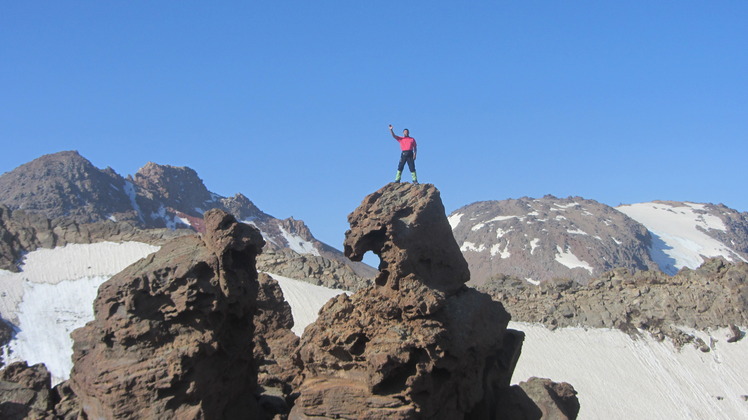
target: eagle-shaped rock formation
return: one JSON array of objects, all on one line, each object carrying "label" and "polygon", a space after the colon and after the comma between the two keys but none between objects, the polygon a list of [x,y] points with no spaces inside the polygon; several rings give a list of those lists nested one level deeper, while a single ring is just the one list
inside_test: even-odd
[{"label": "eagle-shaped rock formation", "polygon": [[361,260],[369,250],[381,257],[380,272],[373,286],[359,291],[352,296],[340,295],[321,308],[319,319],[305,330],[298,351],[298,362],[303,366],[298,395],[289,419],[329,418],[388,419],[428,418],[441,419],[481,418],[501,418],[507,394],[511,394],[510,379],[519,356],[524,334],[506,328],[510,317],[503,307],[488,296],[464,285],[470,279],[467,265],[452,234],[438,190],[433,185],[389,184],[366,198],[348,218],[351,228],[346,234],[345,255],[354,260]]}]

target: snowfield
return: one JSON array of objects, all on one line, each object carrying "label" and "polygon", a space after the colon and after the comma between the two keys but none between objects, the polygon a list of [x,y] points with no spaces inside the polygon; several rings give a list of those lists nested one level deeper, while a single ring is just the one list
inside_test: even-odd
[{"label": "snowfield", "polygon": [[705,257],[713,257],[722,256],[732,261],[746,261],[743,257],[723,243],[706,234],[703,230],[726,230],[724,223],[719,217],[706,213],[704,204],[685,203],[681,206],[675,206],[667,203],[657,202],[651,202],[628,205],[623,205],[615,208],[645,226],[653,235],[653,242],[650,252],[652,258],[659,266],[662,271],[672,276],[680,269],[684,267],[695,269],[703,263]]},{"label": "snowfield", "polygon": [[[513,384],[537,376],[571,383],[577,391],[581,406],[579,419],[735,419],[748,417],[748,338],[732,344],[726,342],[727,331],[697,332],[713,349],[706,354],[689,345],[678,350],[669,342],[656,342],[645,333],[635,339],[617,330],[569,328],[552,331],[535,324],[511,323],[509,327],[523,331],[526,335],[521,356],[513,377]],[[52,373],[55,383],[68,378],[71,367],[72,342],[69,333],[93,319],[92,302],[101,283],[134,261],[155,251],[157,247],[132,242],[123,244],[106,243],[69,246],[52,250],[40,250],[27,254],[22,273],[0,272],[0,307],[4,318],[12,321],[18,328],[16,335],[3,350],[4,361],[27,360],[30,364],[44,362]],[[331,298],[343,292],[271,274],[278,281],[291,308],[295,320],[294,333],[299,334],[316,319],[319,309]]]},{"label": "snowfield", "polygon": [[748,417],[748,339],[727,344],[728,330],[696,333],[707,343],[712,343],[712,350],[706,354],[689,344],[678,350],[669,341],[657,342],[645,332],[637,340],[618,330],[604,329],[565,328],[552,331],[540,325],[510,322],[510,328],[523,331],[526,335],[520,358],[513,377],[514,384],[533,376],[550,378],[557,382],[569,382],[577,390],[580,403],[579,419],[744,419]]},{"label": "snowfield", "polygon": [[26,254],[20,273],[0,271],[0,316],[16,325],[16,333],[9,345],[3,348],[3,358],[6,363],[25,360],[30,364],[45,362],[56,383],[68,378],[72,365],[72,340],[69,333],[93,319],[93,301],[101,284],[134,262],[158,250],[158,247],[136,242],[114,243],[110,241],[91,244],[72,244],[54,249],[40,249]]}]

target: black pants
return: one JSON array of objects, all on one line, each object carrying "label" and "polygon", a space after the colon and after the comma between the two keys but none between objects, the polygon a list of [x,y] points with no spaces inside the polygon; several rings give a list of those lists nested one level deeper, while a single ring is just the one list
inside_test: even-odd
[{"label": "black pants", "polygon": [[400,160],[398,166],[398,172],[402,172],[403,169],[406,162],[411,173],[413,173],[416,171],[415,168],[414,156],[413,151],[402,151]]}]

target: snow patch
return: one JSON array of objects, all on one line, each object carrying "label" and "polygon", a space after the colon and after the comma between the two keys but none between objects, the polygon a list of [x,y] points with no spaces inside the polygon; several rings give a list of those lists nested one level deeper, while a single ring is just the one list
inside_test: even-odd
[{"label": "snow patch", "polygon": [[651,256],[664,272],[673,275],[681,268],[686,267],[694,269],[701,265],[704,261],[703,257],[714,257],[721,256],[731,261],[747,261],[734,250],[718,240],[710,236],[703,231],[712,229],[724,231],[726,227],[719,217],[704,213],[704,205],[692,203],[686,203],[682,206],[675,206],[664,203],[655,203],[651,202],[619,206],[618,210],[645,226],[652,233],[653,241],[650,251]]},{"label": "snow patch", "polygon": [[458,226],[464,214],[460,213],[456,213],[456,214],[451,215],[448,217],[448,221],[450,225],[453,230]]},{"label": "snow patch", "polygon": [[491,247],[490,252],[492,256],[497,256],[495,255],[500,254],[500,258],[505,259],[510,258],[511,254],[508,249],[509,245],[509,244],[508,240],[504,247],[502,251],[501,247],[502,248],[500,243],[495,244]]},{"label": "snow patch", "polygon": [[678,350],[667,340],[661,342],[653,339],[645,332],[635,339],[618,330],[604,329],[563,328],[552,331],[540,325],[524,323],[510,322],[509,327],[526,333],[521,353],[511,383],[523,382],[533,376],[551,378],[557,382],[565,381],[573,385],[577,392],[581,408],[578,416],[579,420],[614,418],[639,419],[727,419],[748,418],[748,405],[741,396],[748,394],[748,339],[735,343],[727,343],[728,330],[721,330],[698,334],[706,343],[714,342],[711,352],[703,353],[689,344]]},{"label": "snow patch", "polygon": [[319,311],[330,299],[343,293],[348,294],[351,293],[341,290],[328,288],[289,278],[270,273],[267,273],[277,281],[283,292],[284,299],[288,302],[291,307],[294,324],[292,331],[299,336],[301,336],[305,328],[317,319]]},{"label": "snow patch", "polygon": [[93,319],[93,302],[100,284],[136,261],[156,251],[159,247],[137,242],[102,242],[91,244],[71,244],[53,249],[40,249],[29,253],[25,256],[20,273],[0,271],[0,315],[16,325],[18,332],[8,345],[3,349],[8,361],[27,360],[30,364],[42,362],[46,364],[56,383],[68,378],[71,366],[72,342],[69,333]]},{"label": "snow patch", "polygon": [[466,251],[481,252],[485,251],[486,247],[482,244],[478,246],[477,246],[473,242],[465,241],[461,247],[460,250],[464,252]]},{"label": "snow patch", "polygon": [[157,212],[152,212],[150,216],[152,220],[163,220],[165,227],[171,230],[176,230],[177,224],[174,217],[168,214],[165,207],[161,204]]},{"label": "snow patch", "polygon": [[298,236],[286,231],[283,227],[279,226],[281,234],[287,242],[290,249],[300,254],[309,254],[317,256],[321,255],[319,251],[312,242],[305,240]]},{"label": "snow patch", "polygon": [[471,228],[471,231],[475,231],[479,230],[485,226],[485,224],[483,223],[479,223],[475,225]]},{"label": "snow patch", "polygon": [[525,278],[526,281],[536,286],[540,285],[540,281],[537,281],[531,278]]},{"label": "snow patch", "polygon": [[72,367],[73,342],[70,334],[74,330],[83,326],[94,319],[93,302],[98,291],[98,287],[111,277],[86,277],[81,279],[64,281],[56,284],[23,282],[23,299],[18,308],[17,317],[19,330],[9,345],[9,357],[7,363],[26,360],[28,364],[45,363],[53,378],[53,385],[69,378]]},{"label": "snow patch", "polygon": [[260,228],[254,221],[255,217],[252,217],[252,218],[241,221],[241,223],[251,225],[259,230],[263,238],[266,242],[269,242],[276,245],[276,246],[280,246],[274,239]]},{"label": "snow patch", "polygon": [[125,181],[124,186],[124,191],[128,197],[130,201],[132,207],[136,212],[141,222],[144,222],[142,211],[137,202],[136,197],[135,186],[129,181]]},{"label": "snow patch", "polygon": [[555,259],[556,261],[569,268],[583,268],[587,270],[592,274],[594,268],[584,261],[580,259],[574,254],[570,251],[566,251],[557,246],[557,251],[558,253]]},{"label": "snow patch", "polygon": [[540,239],[538,238],[534,238],[534,239],[530,241],[531,251],[531,255],[534,254],[535,249],[539,246]]},{"label": "snow patch", "polygon": [[578,229],[570,230],[572,229],[567,229],[567,233],[577,235],[590,235],[586,232]]},{"label": "snow patch", "polygon": [[562,204],[554,203],[553,205],[558,208],[561,209],[566,209],[578,206],[580,206],[580,203],[575,202],[573,203],[566,204]]}]

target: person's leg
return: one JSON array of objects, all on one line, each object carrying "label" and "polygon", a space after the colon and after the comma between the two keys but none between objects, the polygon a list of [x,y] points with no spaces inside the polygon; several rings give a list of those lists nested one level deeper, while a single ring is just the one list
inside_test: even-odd
[{"label": "person's leg", "polygon": [[412,180],[414,183],[418,183],[417,178],[415,164],[415,162],[413,158],[413,153],[411,152],[410,151],[407,161],[409,169],[411,173]]},{"label": "person's leg", "polygon": [[402,154],[401,152],[401,157],[399,162],[395,180],[395,182],[400,182],[403,169],[407,159],[406,153],[404,151]]}]

